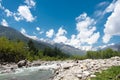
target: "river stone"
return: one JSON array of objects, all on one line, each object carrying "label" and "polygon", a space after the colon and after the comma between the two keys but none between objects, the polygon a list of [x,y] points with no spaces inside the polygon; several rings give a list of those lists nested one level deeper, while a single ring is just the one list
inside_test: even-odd
[{"label": "river stone", "polygon": [[17,63],[18,67],[19,68],[20,68],[27,65],[27,60],[22,60]]},{"label": "river stone", "polygon": [[91,79],[92,78],[96,77],[96,75],[90,75]]},{"label": "river stone", "polygon": [[90,72],[88,71],[84,71],[83,74],[85,77],[88,76],[90,76]]}]

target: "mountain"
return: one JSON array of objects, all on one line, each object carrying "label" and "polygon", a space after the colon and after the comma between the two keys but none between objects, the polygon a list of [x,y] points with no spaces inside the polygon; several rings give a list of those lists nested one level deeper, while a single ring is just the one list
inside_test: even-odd
[{"label": "mountain", "polygon": [[107,46],[104,48],[103,49],[111,48],[112,49],[118,51],[120,51],[120,43],[118,43],[111,45]]},{"label": "mountain", "polygon": [[[85,53],[86,52],[81,50],[68,45],[66,45],[62,43],[54,43],[53,41],[52,45],[50,41],[44,41],[38,40],[40,41],[36,40],[32,40],[37,48],[42,50],[46,47],[51,47],[52,48],[57,47],[65,53],[73,55],[84,55]],[[24,41],[26,43],[31,39],[25,36],[20,32],[10,27],[5,27],[0,25],[0,37],[3,36],[4,36],[11,40],[16,40],[16,39]]]},{"label": "mountain", "polygon": [[0,25],[0,36],[4,36],[8,38],[9,39],[13,39],[11,40],[15,39],[19,39],[26,42],[27,40],[28,42],[28,38],[22,35],[21,33],[14,29],[9,27],[5,27]]},{"label": "mountain", "polygon": [[[5,27],[0,25],[0,37],[4,36],[11,40],[17,40],[15,39],[19,40],[24,41],[22,42],[29,43],[27,42],[31,39],[25,36],[20,32],[10,27]],[[32,40],[37,48],[42,49],[44,49],[46,47],[51,46],[45,43],[40,41]]]},{"label": "mountain", "polygon": [[68,53],[72,55],[85,55],[86,51],[81,50],[77,48],[73,47],[69,45],[67,45],[60,43],[62,44],[55,43],[54,46],[56,46],[66,53]]},{"label": "mountain", "polygon": [[50,44],[53,48],[56,47],[63,51],[64,52],[71,55],[85,55],[86,53],[86,51],[79,49],[69,45],[67,45],[63,43],[56,43],[52,41],[48,40],[44,40],[44,42]]}]

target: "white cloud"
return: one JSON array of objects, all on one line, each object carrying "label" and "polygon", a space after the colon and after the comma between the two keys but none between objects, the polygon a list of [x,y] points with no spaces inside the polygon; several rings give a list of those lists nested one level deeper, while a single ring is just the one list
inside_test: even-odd
[{"label": "white cloud", "polygon": [[67,31],[61,27],[60,27],[58,31],[55,35],[55,38],[52,40],[57,43],[62,43],[73,46],[76,48],[78,48],[84,50],[89,50],[93,48],[92,45],[96,43],[98,40],[100,36],[100,33],[96,31],[96,27],[95,24],[96,26],[96,21],[93,19],[89,17],[88,17],[86,13],[84,13],[82,14],[76,18],[77,23],[76,24],[76,29],[78,33],[79,34],[74,35],[76,34],[72,34],[70,39],[69,39],[66,37]]},{"label": "white cloud", "polygon": [[5,12],[7,16],[8,17],[13,15],[13,13],[7,9],[5,9]]},{"label": "white cloud", "polygon": [[108,13],[113,11],[115,7],[116,0],[112,0],[114,1],[107,7],[103,13],[104,14]]},{"label": "white cloud", "polygon": [[30,8],[35,6],[36,4],[37,3],[33,0],[25,0],[24,4],[25,2],[29,7]]},{"label": "white cloud", "polygon": [[88,17],[86,13],[84,13],[82,14],[76,18],[77,22],[76,24],[76,28],[78,32],[78,34],[74,35],[74,33],[71,37],[71,39],[67,39],[65,36],[65,40],[66,42],[65,43],[67,44],[83,50],[92,50],[93,49],[92,45],[96,43],[98,40],[100,36],[100,33],[96,31],[96,27],[95,24],[96,26],[96,21],[93,19],[89,17]]},{"label": "white cloud", "polygon": [[86,40],[88,44],[92,44],[96,43],[100,36],[99,32],[95,33],[91,36],[91,37]]},{"label": "white cloud", "polygon": [[34,0],[25,0],[26,5],[22,5],[18,6],[18,7],[17,11],[12,12],[8,9],[3,6],[2,5],[0,2],[0,9],[4,11],[5,12],[7,17],[13,17],[16,21],[25,20],[28,22],[31,22],[35,20],[35,18],[32,14],[30,9],[36,5],[34,4],[36,4]]},{"label": "white cloud", "polygon": [[71,39],[68,40],[67,44],[75,47],[76,48],[80,48],[81,43],[79,39],[76,38],[76,35],[71,35]]},{"label": "white cloud", "polygon": [[22,27],[20,32],[25,36],[34,40],[40,40],[36,37],[38,36],[32,36],[27,34],[26,30],[23,28]]},{"label": "white cloud", "polygon": [[23,28],[22,27],[20,32],[25,35],[26,35],[26,30]]},{"label": "white cloud", "polygon": [[110,3],[108,1],[104,1],[102,2],[97,5],[98,7],[102,7],[108,5]]},{"label": "white cloud", "polygon": [[5,9],[4,6],[3,7],[0,0],[0,9],[4,10]]},{"label": "white cloud", "polygon": [[55,36],[54,41],[54,42],[59,43],[65,43],[66,44],[68,39],[66,39],[68,38],[64,35],[67,34],[67,31],[61,27],[60,27],[58,31]]},{"label": "white cloud", "polygon": [[[108,18],[104,26],[105,26],[104,31],[103,41],[104,43],[108,43],[113,36],[120,36],[120,17],[119,19],[120,13],[120,0],[118,0],[113,4],[112,2],[110,5],[111,7],[111,4],[114,5],[112,12],[112,13]],[[108,7],[109,7],[109,6],[108,5]]]},{"label": "white cloud", "polygon": [[94,12],[95,17],[96,17],[101,19],[104,15],[103,11],[102,10],[98,10]]},{"label": "white cloud", "polygon": [[66,44],[67,38],[66,36],[59,36],[55,38],[54,41],[54,42],[58,43],[62,43]]},{"label": "white cloud", "polygon": [[109,41],[112,37],[113,36],[109,34],[105,34],[103,37],[103,41],[104,43],[108,43]]},{"label": "white cloud", "polygon": [[44,32],[45,31],[40,31],[39,34],[43,34]]},{"label": "white cloud", "polygon": [[4,19],[2,19],[1,25],[6,26],[4,27],[8,27],[8,24],[6,20]]},{"label": "white cloud", "polygon": [[77,39],[79,39],[81,43],[93,44],[96,43],[100,36],[99,32],[96,32],[95,34],[96,29],[95,25],[96,23],[97,22],[93,19],[89,17],[88,17],[86,13],[81,14],[79,17],[76,18],[77,22],[76,26],[78,27],[76,28],[78,32],[77,37]]},{"label": "white cloud", "polygon": [[46,32],[46,36],[49,38],[52,38],[54,34],[54,30],[52,29],[50,29],[50,30]]},{"label": "white cloud", "polygon": [[37,29],[35,30],[40,31],[40,28],[38,27],[35,28]]},{"label": "white cloud", "polygon": [[60,27],[57,34],[55,35],[58,36],[62,36],[66,34],[68,32],[66,30],[61,27]]},{"label": "white cloud", "polygon": [[98,49],[103,49],[109,46],[115,45],[115,43],[113,43],[104,45],[98,47]]},{"label": "white cloud", "polygon": [[[19,17],[18,16],[19,20],[23,20],[24,18],[27,22],[31,22],[35,19],[32,14],[28,6],[24,5],[18,7],[18,13],[17,14]],[[15,16],[16,18],[18,17],[16,16]],[[18,20],[17,18],[16,20]]]},{"label": "white cloud", "polygon": [[81,46],[81,49],[86,51],[93,50],[93,47],[91,46]]},{"label": "white cloud", "polygon": [[37,36],[26,35],[26,37],[30,38],[34,40],[39,40]]}]

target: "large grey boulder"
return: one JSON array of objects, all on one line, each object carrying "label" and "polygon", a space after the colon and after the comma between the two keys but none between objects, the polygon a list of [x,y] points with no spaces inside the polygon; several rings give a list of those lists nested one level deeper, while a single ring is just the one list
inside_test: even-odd
[{"label": "large grey boulder", "polygon": [[20,68],[24,66],[27,66],[27,60],[22,60],[17,63],[19,69]]}]

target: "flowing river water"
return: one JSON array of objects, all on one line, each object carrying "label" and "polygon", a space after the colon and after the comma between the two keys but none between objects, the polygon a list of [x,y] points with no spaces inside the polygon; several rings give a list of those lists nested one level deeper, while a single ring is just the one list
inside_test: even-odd
[{"label": "flowing river water", "polygon": [[50,80],[51,77],[53,77],[53,71],[51,70],[43,70],[38,67],[31,67],[29,68],[25,68],[17,69],[16,72],[10,73],[8,73],[0,74],[0,80]]}]

